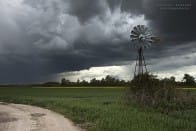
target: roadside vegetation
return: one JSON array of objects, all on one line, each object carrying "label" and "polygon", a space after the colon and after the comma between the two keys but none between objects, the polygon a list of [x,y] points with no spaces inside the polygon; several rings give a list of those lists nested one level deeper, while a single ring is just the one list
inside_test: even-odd
[{"label": "roadside vegetation", "polygon": [[[146,74],[135,76],[131,82],[129,87],[127,90],[127,99],[130,104],[134,104],[135,103],[139,104],[143,106],[149,106],[160,110],[161,112],[168,113],[171,111],[181,110],[192,109],[196,106],[196,99],[195,95],[192,94],[190,90],[182,90],[175,81],[174,77],[162,79],[162,80],[159,79],[155,76],[151,74],[146,73]],[[183,79],[186,79],[184,85],[192,86],[196,84],[193,82],[195,82],[193,77],[191,77],[187,74],[186,73]]]}]

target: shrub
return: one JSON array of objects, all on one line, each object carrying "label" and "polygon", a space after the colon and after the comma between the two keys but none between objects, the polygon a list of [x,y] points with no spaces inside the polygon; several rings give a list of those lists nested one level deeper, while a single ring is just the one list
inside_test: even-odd
[{"label": "shrub", "polygon": [[131,82],[126,94],[129,103],[138,103],[136,104],[151,106],[156,108],[167,113],[171,110],[175,110],[184,109],[190,108],[196,105],[196,101],[195,97],[178,89],[176,89],[176,86],[174,82],[170,81],[170,79],[166,79],[160,80],[154,75],[146,73],[146,74],[135,76]]}]

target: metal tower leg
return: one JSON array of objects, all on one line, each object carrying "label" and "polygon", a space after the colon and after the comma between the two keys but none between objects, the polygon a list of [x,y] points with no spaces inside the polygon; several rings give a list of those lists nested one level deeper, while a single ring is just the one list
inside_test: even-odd
[{"label": "metal tower leg", "polygon": [[145,60],[143,53],[143,48],[142,47],[138,49],[138,53],[135,67],[134,76],[141,75],[147,72],[147,70]]}]

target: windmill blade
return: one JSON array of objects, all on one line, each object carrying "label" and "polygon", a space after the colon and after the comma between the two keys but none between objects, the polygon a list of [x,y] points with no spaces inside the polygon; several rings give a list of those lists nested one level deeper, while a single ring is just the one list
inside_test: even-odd
[{"label": "windmill blade", "polygon": [[138,40],[138,38],[131,38],[132,42],[134,40]]},{"label": "windmill blade", "polygon": [[138,40],[137,38],[132,38],[131,41],[134,42]]},{"label": "windmill blade", "polygon": [[146,32],[145,35],[145,37],[149,37],[153,35],[152,34],[151,32]]},{"label": "windmill blade", "polygon": [[152,42],[155,41],[150,38],[152,37],[149,37],[145,38],[145,42],[146,40],[148,43],[148,41]]},{"label": "windmill blade", "polygon": [[138,39],[136,38],[132,38],[131,41],[138,41]]},{"label": "windmill blade", "polygon": [[138,35],[131,34],[130,37],[133,38],[131,37],[136,38],[137,37],[138,39]]},{"label": "windmill blade", "polygon": [[145,27],[144,25],[141,25],[142,32],[145,33],[146,32]]},{"label": "windmill blade", "polygon": [[145,33],[148,32],[148,28],[144,26],[144,31]]},{"label": "windmill blade", "polygon": [[134,30],[133,31],[132,29],[131,34],[138,35],[140,34],[138,33]]},{"label": "windmill blade", "polygon": [[144,38],[147,40],[152,40],[151,37],[152,36],[145,36]]},{"label": "windmill blade", "polygon": [[140,34],[142,33],[141,26],[142,25],[138,25],[137,28],[139,30]]},{"label": "windmill blade", "polygon": [[145,33],[142,27],[142,25],[139,25],[138,27],[140,31],[140,33]]},{"label": "windmill blade", "polygon": [[149,46],[151,46],[153,44],[149,42],[145,43]]},{"label": "windmill blade", "polygon": [[132,31],[133,31],[138,34],[139,34],[139,33],[136,27],[134,27]]},{"label": "windmill blade", "polygon": [[151,44],[150,42],[145,42],[145,44],[143,44],[143,47],[148,48],[152,45]]},{"label": "windmill blade", "polygon": [[134,31],[138,33],[139,35],[140,33],[140,32],[138,28],[138,26],[136,27],[134,27]]}]

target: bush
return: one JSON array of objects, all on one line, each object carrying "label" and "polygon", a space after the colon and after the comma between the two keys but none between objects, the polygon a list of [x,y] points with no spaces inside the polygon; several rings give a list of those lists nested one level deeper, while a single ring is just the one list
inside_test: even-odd
[{"label": "bush", "polygon": [[196,105],[196,101],[195,97],[178,89],[176,89],[176,87],[175,82],[174,82],[169,79],[165,79],[161,80],[157,79],[157,77],[151,74],[146,73],[146,74],[135,76],[131,82],[126,94],[129,103],[136,103],[141,105],[145,105],[154,107],[160,110],[168,113],[168,111],[173,110],[185,109],[190,108]]}]

